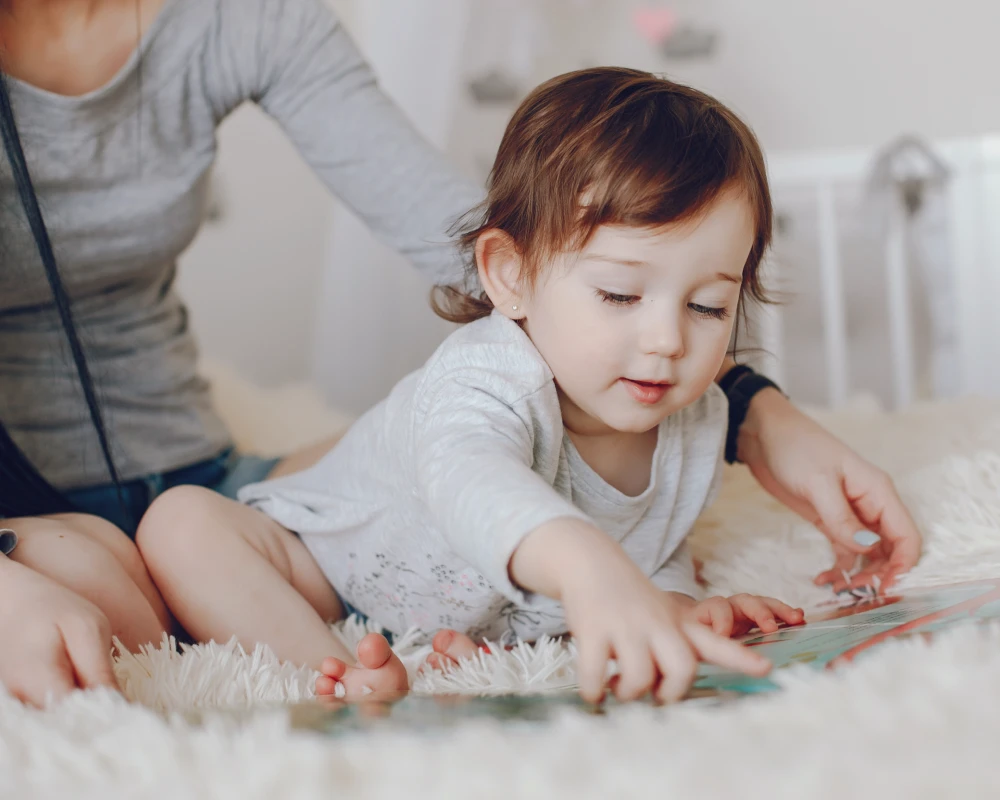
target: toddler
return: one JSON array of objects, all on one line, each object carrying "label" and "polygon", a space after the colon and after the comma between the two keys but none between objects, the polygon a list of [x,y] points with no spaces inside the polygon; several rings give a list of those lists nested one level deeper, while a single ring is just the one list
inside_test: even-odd
[{"label": "toddler", "polygon": [[702,93],[633,69],[599,68],[559,76],[536,89],[515,112],[498,150],[484,208],[468,222],[460,242],[470,252],[468,285],[439,291],[438,313],[461,324],[422,368],[402,380],[385,400],[359,419],[332,451],[304,472],[243,488],[239,504],[190,486],[157,499],[137,536],[149,569],[180,622],[197,637],[268,643],[280,657],[322,669],[316,691],[354,697],[406,688],[406,672],[381,635],[366,636],[354,661],[330,633],[325,623],[352,611],[367,615],[396,635],[413,628],[434,642],[437,665],[472,653],[481,642],[573,633],[579,648],[578,676],[583,696],[596,700],[603,694],[608,659],[617,660],[616,693],[625,700],[653,691],[663,700],[680,698],[690,685],[699,659],[759,676],[769,669],[768,661],[727,638],[758,626],[765,631],[802,621],[802,612],[765,597],[714,598],[701,603],[686,537],[718,486],[727,422],[726,397],[716,385],[743,298],[764,299],[758,271],[770,238],[772,216],[763,158],[753,134],[732,112]]}]

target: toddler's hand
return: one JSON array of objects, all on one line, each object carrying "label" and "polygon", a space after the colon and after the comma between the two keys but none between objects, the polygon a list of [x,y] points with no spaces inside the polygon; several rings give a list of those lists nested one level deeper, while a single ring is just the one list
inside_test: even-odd
[{"label": "toddler's hand", "polygon": [[634,700],[652,691],[660,701],[669,702],[681,699],[694,681],[699,659],[755,676],[762,676],[770,671],[771,663],[756,653],[720,636],[701,624],[676,601],[668,597],[651,583],[627,557],[603,559],[592,568],[568,578],[561,593],[568,623],[578,646],[578,678],[581,696],[596,703],[603,697],[608,659],[614,657],[620,671],[612,686],[619,700]]},{"label": "toddler's hand", "polygon": [[710,628],[719,635],[730,637],[742,636],[757,627],[765,634],[777,631],[780,621],[792,625],[804,624],[805,619],[803,610],[791,607],[776,599],[745,594],[739,594],[729,598],[717,596],[698,603],[685,610],[689,617]]}]

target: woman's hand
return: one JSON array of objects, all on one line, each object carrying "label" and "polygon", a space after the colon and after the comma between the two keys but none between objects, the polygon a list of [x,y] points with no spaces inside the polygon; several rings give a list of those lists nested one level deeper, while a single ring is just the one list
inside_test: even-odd
[{"label": "woman's hand", "polygon": [[764,634],[776,632],[782,622],[792,626],[804,623],[805,617],[803,610],[791,607],[776,599],[746,594],[739,594],[729,598],[718,596],[696,603],[688,608],[686,613],[697,622],[710,628],[719,636],[734,637],[742,636],[757,627]]},{"label": "woman's hand", "polygon": [[[792,405],[779,391],[766,388],[754,396],[738,437],[738,455],[766,491],[825,534],[833,545],[835,564],[816,578],[816,584],[832,584],[834,591],[871,584],[878,578],[883,589],[917,564],[921,550],[921,535],[887,474],[867,461]],[[848,580],[844,576],[853,569],[858,554],[867,557],[863,569]]]},{"label": "woman's hand", "polygon": [[0,556],[0,681],[13,696],[37,706],[43,706],[48,697],[59,698],[75,688],[91,688],[102,686],[118,689],[111,661],[111,626],[106,616],[93,604],[46,577],[4,556]]}]

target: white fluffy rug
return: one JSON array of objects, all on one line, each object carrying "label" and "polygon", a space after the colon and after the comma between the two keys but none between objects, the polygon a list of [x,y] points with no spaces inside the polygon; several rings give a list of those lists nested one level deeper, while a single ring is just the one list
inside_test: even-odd
[{"label": "white fluffy rug", "polygon": [[[963,629],[927,644],[917,638],[894,644],[837,673],[791,672],[781,678],[785,691],[715,707],[691,704],[663,710],[636,706],[602,719],[573,713],[535,731],[476,721],[432,736],[403,731],[331,739],[290,730],[285,711],[267,705],[305,699],[313,677],[308,671],[280,665],[265,651],[244,655],[232,646],[206,645],[181,655],[168,647],[118,659],[118,676],[131,703],[108,693],[81,693],[46,711],[30,710],[0,695],[0,797],[371,798],[428,797],[741,797],[836,798],[888,793],[892,797],[995,797],[1000,795],[996,742],[1000,741],[1000,629]],[[823,418],[825,423],[892,474],[927,536],[926,556],[904,585],[911,587],[1000,575],[1000,403],[964,401],[888,416],[867,408]],[[827,563],[826,541],[759,492],[744,471],[737,469],[694,539],[707,578],[717,592],[757,591],[806,606],[829,599],[826,591],[812,587],[809,579]],[[454,676],[417,676],[417,691],[532,691],[572,681],[571,653],[551,643],[485,658]],[[170,712],[196,706],[248,706],[263,706],[248,722],[216,720],[194,727]],[[403,641],[399,647],[415,665],[423,654]],[[273,438],[283,431],[278,418],[266,427]]]}]

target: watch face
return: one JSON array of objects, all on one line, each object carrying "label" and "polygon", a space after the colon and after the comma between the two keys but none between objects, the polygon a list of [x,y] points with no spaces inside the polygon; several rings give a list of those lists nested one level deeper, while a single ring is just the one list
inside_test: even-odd
[{"label": "watch face", "polygon": [[13,551],[17,544],[18,538],[15,532],[10,529],[0,529],[0,554],[8,555]]}]

